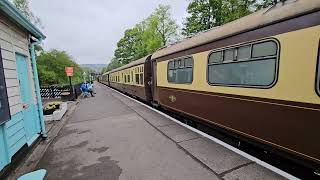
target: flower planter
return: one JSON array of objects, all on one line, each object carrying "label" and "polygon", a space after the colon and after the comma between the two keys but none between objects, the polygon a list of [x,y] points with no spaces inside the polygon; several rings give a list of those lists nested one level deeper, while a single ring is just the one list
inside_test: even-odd
[{"label": "flower planter", "polygon": [[44,109],[43,112],[44,115],[49,115],[54,114],[52,113],[56,110],[54,109]]}]

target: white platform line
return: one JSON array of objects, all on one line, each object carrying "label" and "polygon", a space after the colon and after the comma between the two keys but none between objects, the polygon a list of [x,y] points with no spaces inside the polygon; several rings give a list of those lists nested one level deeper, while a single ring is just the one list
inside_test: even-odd
[{"label": "white platform line", "polygon": [[240,155],[264,167],[288,179],[293,180],[298,180],[300,179],[286,172],[267,163],[263,161],[259,160],[259,159],[236,148],[220,140],[205,133],[187,125],[168,115],[143,103],[126,95],[107,86],[106,87],[132,100],[148,108],[149,109],[154,111],[171,120],[187,128],[192,131],[201,135],[211,140]]}]

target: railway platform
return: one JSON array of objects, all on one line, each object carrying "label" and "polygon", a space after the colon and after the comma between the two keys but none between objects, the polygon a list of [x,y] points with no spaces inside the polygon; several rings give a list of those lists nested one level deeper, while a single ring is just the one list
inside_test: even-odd
[{"label": "railway platform", "polygon": [[164,179],[181,180],[243,179],[285,179],[285,178],[262,166],[220,145],[172,120],[125,96],[101,84],[96,83],[95,87],[97,93],[95,97],[83,99],[59,134],[48,148],[37,167],[46,169],[48,173],[46,179],[93,179],[98,180],[102,179],[145,180],[160,180]]}]

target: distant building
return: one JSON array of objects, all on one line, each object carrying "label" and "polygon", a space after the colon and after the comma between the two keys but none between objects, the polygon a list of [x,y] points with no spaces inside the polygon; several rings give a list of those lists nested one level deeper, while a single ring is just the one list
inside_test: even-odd
[{"label": "distant building", "polygon": [[46,37],[17,10],[11,3],[6,0],[0,0],[0,47],[1,51],[0,56],[0,171],[2,171],[7,165],[11,163],[13,156],[24,147],[27,148],[40,136],[46,136],[43,118],[40,92],[39,91],[39,84],[36,66],[34,47],[40,41]]}]

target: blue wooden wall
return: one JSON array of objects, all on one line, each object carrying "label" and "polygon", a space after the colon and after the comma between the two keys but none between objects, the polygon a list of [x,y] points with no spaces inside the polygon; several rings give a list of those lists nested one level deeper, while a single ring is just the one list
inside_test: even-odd
[{"label": "blue wooden wall", "polygon": [[38,122],[37,129],[36,133],[32,136],[28,136],[25,128],[26,126],[26,120],[22,118],[24,117],[22,111],[12,116],[10,120],[4,124],[0,126],[0,170],[2,169],[11,162],[11,158],[25,145],[31,145],[34,140],[36,140],[32,137],[37,137],[40,132],[40,119],[38,115],[37,109],[37,105],[33,104],[35,105],[32,105],[33,119],[36,122]]}]

